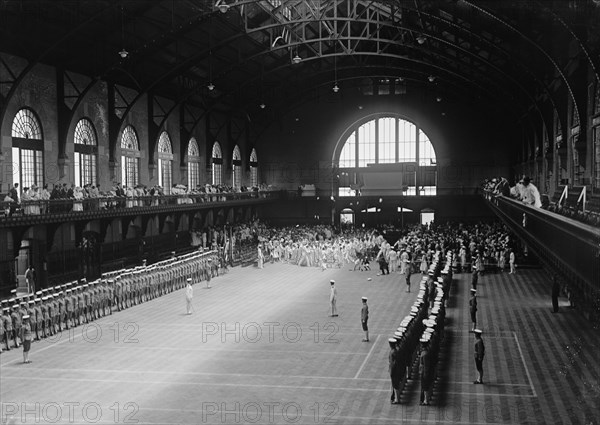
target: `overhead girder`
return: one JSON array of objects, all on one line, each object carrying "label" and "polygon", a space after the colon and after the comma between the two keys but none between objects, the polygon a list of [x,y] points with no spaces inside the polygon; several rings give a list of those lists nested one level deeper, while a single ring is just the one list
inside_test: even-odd
[{"label": "overhead girder", "polygon": [[[277,47],[271,50],[259,52],[258,54],[244,58],[244,61],[241,63],[246,63],[256,59],[265,54],[271,53],[272,50],[287,48],[291,46],[285,46],[283,47]],[[180,70],[171,70],[166,74],[158,80],[156,80],[151,86],[156,86],[163,80],[170,77],[171,75],[176,74]],[[226,40],[220,43],[219,45],[224,45],[242,36],[242,34],[238,34],[233,36]],[[361,52],[361,54],[373,56],[382,56],[369,51],[367,52]],[[327,39],[313,40],[313,42],[325,42],[330,40],[328,37]],[[469,78],[463,77],[462,79],[469,83],[472,83]],[[469,52],[459,47],[455,47],[464,51],[467,55]],[[479,84],[479,88],[487,92],[487,90]],[[421,63],[428,66],[432,65],[423,61]],[[441,67],[437,67],[440,71],[447,70]],[[391,40],[379,40],[382,42],[386,43]],[[270,27],[276,27],[282,24],[275,24]],[[196,57],[203,57],[202,52]],[[265,29],[263,28],[259,29],[253,31],[261,31]],[[483,58],[477,57],[478,60],[483,61]],[[302,62],[311,60],[311,58],[308,58]],[[142,90],[139,95],[140,97],[144,91]],[[232,69],[236,66],[231,66],[228,68]],[[391,54],[390,57],[394,57],[399,58]],[[283,66],[289,66],[289,63],[287,63]],[[247,84],[249,80],[245,80],[245,84]],[[399,57],[402,59],[408,59],[403,57]],[[186,100],[191,96],[186,96]],[[299,45],[304,43],[295,43]],[[445,40],[441,40],[439,41],[446,42]],[[192,62],[192,60],[188,60],[188,62]],[[278,69],[282,69],[281,65]],[[354,54],[359,53],[357,52],[353,52]],[[215,81],[218,77],[214,79]],[[134,101],[132,105],[136,102]]]},{"label": "overhead girder", "polygon": [[[521,97],[524,100],[525,95],[517,96],[518,92],[524,93],[529,99],[531,96],[531,91],[524,91],[513,84],[509,84],[506,82],[516,77],[513,76],[521,70],[528,74],[534,81],[548,93],[550,101],[554,104],[553,96],[546,85],[538,77],[538,73],[520,61],[518,56],[508,56],[509,62],[505,59],[503,63],[501,58],[505,58],[510,54],[505,51],[499,43],[494,43],[486,38],[478,35],[475,29],[460,25],[455,22],[448,21],[441,16],[429,13],[430,9],[421,7],[415,2],[386,2],[347,0],[343,2],[335,1],[324,1],[318,2],[319,7],[313,7],[312,2],[292,0],[294,1],[284,1],[274,10],[275,15],[280,17],[283,10],[286,6],[298,14],[305,13],[301,16],[310,17],[313,19],[298,20],[291,23],[280,18],[277,24],[268,25],[250,29],[250,32],[244,32],[243,28],[237,30],[241,32],[228,37],[212,46],[212,50],[216,51],[228,46],[229,43],[244,39],[251,42],[269,52],[272,60],[278,51],[285,51],[282,49],[291,49],[288,45],[282,46],[278,46],[274,49],[261,43],[250,34],[254,31],[261,32],[268,34],[270,30],[280,27],[288,27],[298,24],[296,28],[304,34],[320,33],[317,31],[322,31],[328,34],[335,33],[339,33],[351,30],[352,24],[351,20],[346,20],[338,32],[336,26],[340,23],[344,13],[349,12],[356,13],[357,16],[364,16],[368,14],[370,9],[375,9],[373,13],[380,16],[379,21],[373,19],[372,25],[378,25],[382,31],[395,31],[400,34],[399,27],[409,35],[413,35],[419,33],[423,33],[428,39],[437,43],[441,43],[465,54],[465,57],[455,53],[443,51],[433,58],[443,57],[442,54],[447,53],[446,59],[456,64],[456,70],[459,74],[462,67],[466,67],[466,71],[465,75],[472,75],[480,81],[483,81],[491,75],[484,75],[485,79],[481,79],[482,69],[493,69],[494,67],[507,78],[495,77],[495,83],[499,87],[503,86],[507,87],[510,86],[514,87],[511,91],[517,98]],[[149,57],[172,45],[172,41],[192,30],[197,28],[198,24],[202,23],[207,16],[221,16],[218,11],[214,6],[210,6],[188,20],[182,27],[176,28],[175,31],[161,37],[160,30],[160,21],[155,22],[156,26],[159,30],[152,43],[145,42],[146,47],[140,47],[132,51],[142,54],[140,57],[132,53],[127,60],[135,64],[143,64],[145,60]],[[207,53],[208,49],[204,49],[198,54],[193,56],[193,61],[183,60],[181,66],[174,67],[175,69],[160,76],[140,89],[140,96],[153,89],[158,94],[159,88],[162,88],[161,84],[172,84],[172,78],[176,77],[183,74],[190,68],[201,62],[206,61]],[[472,49],[481,49],[476,52],[469,52],[469,47],[462,44],[465,40],[457,40],[465,36],[458,36],[456,41],[452,44],[452,40],[447,40],[440,34],[436,39],[435,31],[430,29],[437,25],[445,25],[460,34],[464,31],[468,34],[469,42],[477,40],[479,44],[472,44]],[[250,76],[247,72],[248,67],[254,62],[259,62],[266,57],[260,54],[238,61],[232,71],[240,71]],[[240,9],[244,6],[254,6],[254,8],[269,4],[266,2],[259,2],[255,0],[242,0],[233,2],[229,1],[230,11]],[[489,15],[493,19],[508,27],[512,31],[522,37],[525,35],[516,28],[514,28],[503,19],[497,16],[496,12],[481,9],[485,15]],[[103,11],[116,9],[120,3],[114,2],[107,4],[105,8],[84,20],[77,28],[83,27],[83,22],[95,22],[97,17],[102,16]],[[421,27],[404,25],[403,27],[400,26],[402,15],[408,16],[407,13],[418,16]],[[139,19],[145,19],[146,10],[142,7],[138,7],[134,12],[127,13],[127,20]],[[44,52],[43,56],[45,56],[59,45],[65,42],[65,37],[71,38],[70,34],[74,36],[81,32],[74,29],[66,35],[56,42],[55,45]],[[220,101],[226,102],[227,97],[231,96],[232,92],[228,91],[216,96],[210,102],[209,107],[214,107]],[[530,38],[527,40],[538,50],[547,56],[558,71],[560,73],[556,63],[544,48]],[[457,21],[461,19],[464,23],[469,21],[469,17],[461,17],[457,10],[451,10],[447,13],[457,17]],[[488,60],[487,67],[481,68],[471,63],[476,59],[480,64],[482,59]],[[374,39],[370,37],[365,37],[366,41],[372,40],[383,45],[387,43],[386,39]],[[574,94],[564,75],[560,74],[567,85],[567,90],[574,100]],[[283,70],[287,64],[278,64],[275,57],[275,73],[279,70]],[[574,38],[575,36],[566,23],[562,21],[554,14]],[[321,22],[323,26],[315,29],[311,27],[316,21]],[[112,69],[121,63],[121,61],[116,61],[107,68]],[[326,60],[336,55],[320,55],[320,58]],[[168,8],[165,2],[155,2],[161,7]],[[588,59],[592,65],[594,72],[597,72],[593,62],[588,54]],[[473,3],[468,1],[461,1],[462,5],[463,3],[473,7]],[[396,45],[403,45],[397,37],[394,41]],[[5,112],[5,106],[3,106],[0,116],[1,120]],[[504,68],[504,64],[510,62],[511,69]],[[328,14],[333,13],[338,15],[335,20]],[[248,79],[255,82],[258,81],[258,76]],[[301,44],[312,43],[312,40],[306,40]],[[381,23],[386,17],[390,22],[386,23]],[[193,40],[186,40],[182,43],[193,43]],[[576,41],[584,48],[584,44],[580,40]],[[486,58],[483,52],[489,53],[491,56]],[[307,59],[302,65],[305,65],[311,61]],[[389,50],[391,47],[383,47],[382,50]],[[165,52],[171,55],[172,48]],[[228,26],[235,32],[233,24]],[[264,73],[261,72],[260,78],[264,78]],[[471,62],[466,61],[468,57],[471,57]],[[350,40],[344,40],[347,46]],[[398,3],[398,8],[392,8]],[[551,8],[544,8],[551,12]],[[447,10],[451,7],[449,2]],[[129,74],[135,82],[133,75]],[[326,37],[318,37],[324,40]],[[579,108],[577,108],[577,114],[579,114]],[[489,3],[485,5],[491,7]],[[149,21],[154,19],[147,18]],[[134,100],[131,105],[135,104]],[[334,25],[330,25],[332,21]],[[464,53],[465,49],[468,53]],[[197,93],[196,89],[193,93]],[[185,100],[189,100],[188,96]]]},{"label": "overhead girder", "polygon": [[[153,82],[149,87],[154,87],[158,85],[163,81],[170,78],[170,77],[179,74],[186,65],[184,62],[180,67],[172,70]],[[201,59],[206,56],[206,50],[190,60],[184,61],[194,67],[197,59]],[[224,41],[218,45],[213,47],[213,49],[217,49],[240,37],[242,34],[228,38],[225,43]],[[415,31],[415,29],[409,28],[404,28],[408,31]],[[143,95],[146,90],[140,90],[140,96]],[[265,27],[261,27],[255,31],[260,31],[265,29]],[[239,2],[235,5],[246,3],[252,3],[250,2]],[[344,24],[349,25],[348,20]],[[445,40],[441,40],[439,41],[448,42]],[[244,64],[249,62],[247,59]],[[335,2],[330,3],[332,6]],[[305,24],[309,23],[308,19]],[[456,46],[454,47],[458,48],[461,46]],[[287,45],[286,48],[290,48]],[[132,104],[136,102],[134,101]]]}]

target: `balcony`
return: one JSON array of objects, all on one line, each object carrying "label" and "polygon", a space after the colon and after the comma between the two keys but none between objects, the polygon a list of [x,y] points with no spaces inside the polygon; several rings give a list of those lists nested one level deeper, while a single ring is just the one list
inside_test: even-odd
[{"label": "balcony", "polygon": [[576,298],[576,306],[582,309],[586,315],[592,315],[597,320],[600,316],[600,228],[592,226],[546,210],[529,206],[505,196],[486,193],[485,197],[494,213],[526,243],[529,247],[551,271],[560,274]]},{"label": "balcony", "polygon": [[257,192],[246,192],[202,194],[132,197],[90,198],[80,200],[68,199],[23,202],[19,205],[9,202],[0,202],[0,207],[4,214],[0,221],[0,228],[78,221],[86,221],[104,218],[134,216],[140,215],[190,211],[213,208],[239,206],[266,203],[281,199],[286,193],[279,191],[261,191]]}]

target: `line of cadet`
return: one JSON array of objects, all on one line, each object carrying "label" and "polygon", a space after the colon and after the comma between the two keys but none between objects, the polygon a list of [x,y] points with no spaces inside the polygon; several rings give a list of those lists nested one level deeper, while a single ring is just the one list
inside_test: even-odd
[{"label": "line of cadet", "polygon": [[409,315],[404,318],[396,332],[388,340],[390,346],[389,361],[389,369],[392,385],[391,404],[400,404],[400,396],[407,382],[413,374],[413,370],[418,367],[418,372],[421,385],[421,392],[420,401],[422,405],[430,405],[432,388],[435,381],[440,346],[444,330],[446,304],[452,281],[452,270],[451,266],[454,253],[450,251],[446,255],[444,268],[442,270],[441,252],[437,251],[426,275],[422,278],[417,299],[411,308]]},{"label": "line of cadet", "polygon": [[203,253],[197,251],[146,266],[145,261],[143,266],[106,273],[99,279],[89,282],[84,279],[45,289],[32,294],[1,301],[2,313],[0,320],[0,353],[4,344],[7,350],[19,347],[23,340],[23,316],[29,315],[32,332],[35,340],[40,340],[72,328],[112,314],[114,310],[119,311],[156,298],[185,287],[188,278],[192,278],[192,282],[208,281],[219,274],[218,256],[215,251]]}]

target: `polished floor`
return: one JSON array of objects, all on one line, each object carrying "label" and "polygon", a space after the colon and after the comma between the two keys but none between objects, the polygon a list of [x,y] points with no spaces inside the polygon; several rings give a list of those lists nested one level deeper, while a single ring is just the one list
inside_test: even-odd
[{"label": "polished floor", "polygon": [[[22,364],[21,349],[2,353],[0,360],[1,423],[74,423],[203,424],[239,423],[314,424],[414,424],[600,424],[600,334],[562,300],[559,314],[550,313],[550,287],[542,270],[520,270],[516,275],[496,274],[482,276],[479,286],[479,318],[486,347],[484,385],[474,385],[473,340],[467,306],[470,275],[457,274],[449,305],[445,339],[432,406],[419,406],[419,382],[409,380],[400,405],[390,405],[387,338],[413,304],[417,290],[406,294],[402,275],[376,276],[376,272],[357,272],[301,268],[285,264],[266,264],[264,269],[238,267],[212,281],[211,290],[196,284],[192,315],[186,315],[183,291],[148,302],[32,346],[29,365]],[[369,297],[371,342],[364,342],[360,324],[361,296]],[[339,317],[328,318],[329,279],[337,280]],[[420,276],[413,276],[414,288]]]}]

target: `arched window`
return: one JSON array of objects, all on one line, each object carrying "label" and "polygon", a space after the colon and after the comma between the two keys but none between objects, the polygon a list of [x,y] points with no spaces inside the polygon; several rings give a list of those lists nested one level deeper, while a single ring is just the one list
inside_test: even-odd
[{"label": "arched window", "polygon": [[[592,133],[594,154],[594,181],[593,183],[595,188],[600,188],[600,119],[597,117],[592,120],[592,123],[596,125],[594,125]],[[594,115],[600,115],[600,81],[596,81],[595,93],[594,98]]]},{"label": "arched window", "polygon": [[44,146],[41,128],[39,121],[33,111],[27,108],[23,108],[17,112],[13,120],[12,127],[12,158],[14,166],[16,165],[19,169],[13,171],[13,183],[19,183],[19,189],[33,185],[42,186],[44,182],[43,153]]},{"label": "arched window", "polygon": [[195,138],[191,138],[188,144],[187,154],[188,156],[188,187],[191,188],[196,189],[200,182],[200,153],[199,148],[197,142]]},{"label": "arched window", "polygon": [[213,145],[211,158],[212,164],[212,185],[222,185],[222,154],[220,145],[217,141]]},{"label": "arched window", "polygon": [[97,138],[93,123],[88,119],[84,118],[79,120],[75,128],[74,135],[74,173],[76,185],[82,187],[88,184],[97,184]]},{"label": "arched window", "polygon": [[361,171],[377,169],[379,164],[404,164],[396,169],[397,175],[395,180],[402,189],[404,195],[417,195],[428,196],[436,194],[437,175],[435,150],[428,136],[414,123],[399,116],[387,115],[381,115],[374,118],[360,121],[346,131],[347,136],[337,159],[337,163],[340,169],[340,184],[338,192],[338,196],[349,196],[354,194],[354,190],[360,186],[357,181],[362,178]]},{"label": "arched window", "polygon": [[258,163],[257,154],[255,149],[252,149],[252,151],[250,157],[250,174],[251,186],[254,187],[258,187],[259,183],[258,182]]},{"label": "arched window", "polygon": [[241,155],[239,147],[237,144],[234,148],[232,158],[232,186],[238,190],[241,186],[241,176],[242,172],[241,159]]},{"label": "arched window", "polygon": [[121,180],[123,187],[135,187],[139,182],[139,159],[140,155],[138,138],[134,128],[129,124],[123,131],[121,138]]},{"label": "arched window", "polygon": [[172,161],[173,157],[172,150],[172,146],[167,132],[163,131],[160,136],[158,144],[158,169],[159,184],[163,189],[164,193],[168,195],[171,193],[172,179]]}]

